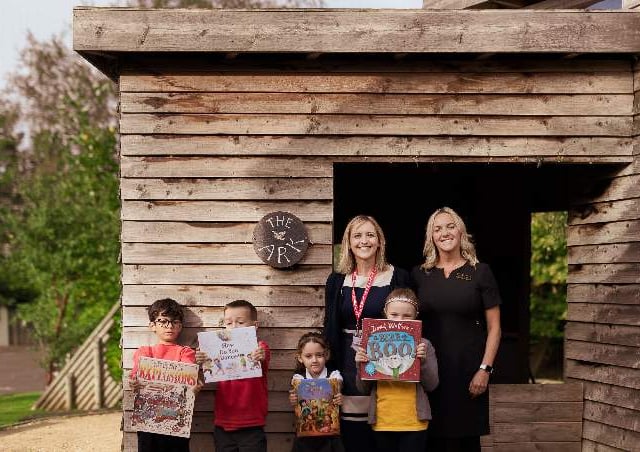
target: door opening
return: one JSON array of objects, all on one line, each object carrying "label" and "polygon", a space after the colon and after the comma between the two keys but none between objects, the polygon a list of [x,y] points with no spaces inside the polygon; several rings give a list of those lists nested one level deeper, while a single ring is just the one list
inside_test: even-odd
[{"label": "door opening", "polygon": [[598,175],[611,169],[608,165],[533,164],[439,163],[420,164],[362,163],[346,163],[334,165],[334,244],[339,244],[345,227],[351,217],[358,214],[374,215],[386,234],[388,259],[392,264],[408,269],[421,263],[425,224],[430,214],[439,207],[446,206],[453,208],[462,216],[475,243],[479,259],[490,265],[497,279],[503,301],[501,312],[503,336],[496,364],[497,371],[493,381],[497,383],[525,383],[530,380],[529,357],[530,323],[531,213],[547,211],[567,211],[573,198]]}]

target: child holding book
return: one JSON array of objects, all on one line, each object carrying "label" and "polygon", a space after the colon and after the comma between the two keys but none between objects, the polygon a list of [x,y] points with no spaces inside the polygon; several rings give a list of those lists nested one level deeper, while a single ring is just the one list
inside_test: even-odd
[{"label": "child holding book", "polygon": [[[270,358],[270,351],[268,345],[263,341],[258,341],[258,348],[250,354],[249,361],[260,361],[262,369],[262,377],[220,381],[216,383],[214,426],[214,436],[215,450],[219,452],[266,452],[267,448],[266,436],[264,430],[268,408],[267,399],[267,374]],[[224,325],[227,330],[242,327],[257,326],[257,310],[251,303],[245,300],[236,300],[224,305]],[[196,362],[201,365],[209,358],[205,352],[196,351]]]},{"label": "child holding book", "polygon": [[[431,411],[427,393],[437,387],[439,380],[435,350],[429,341],[423,338],[416,348],[416,356],[420,361],[420,383],[397,381],[366,381],[357,376],[356,383],[359,389],[366,394],[371,394],[368,420],[373,428],[377,452],[424,452],[426,447],[427,432]],[[400,288],[392,291],[385,301],[384,312],[386,319],[397,320],[416,320],[418,313],[418,301],[414,292],[407,288]],[[368,362],[369,358],[362,347],[358,347],[355,357],[356,364]]]},{"label": "child holding book", "polygon": [[[184,315],[181,305],[171,298],[156,300],[148,309],[149,327],[155,334],[157,339],[157,344],[153,346],[142,346],[135,351],[133,359],[133,366],[129,378],[130,385],[134,391],[139,390],[143,384],[137,377],[139,362],[141,357],[145,357],[189,363],[195,363],[195,351],[189,347],[179,345],[177,341],[182,330]],[[140,431],[137,434],[139,452],[189,452],[189,438],[180,437]],[[193,389],[196,394],[202,386],[199,382]]]},{"label": "child holding book", "polygon": [[[336,386],[340,387],[342,383],[342,377],[338,369],[327,368],[326,363],[330,356],[327,340],[319,333],[312,332],[304,334],[299,340],[297,347],[295,372],[292,379],[292,387],[289,398],[293,407],[299,404],[294,382],[309,379],[328,378],[337,382]],[[334,435],[332,436],[308,436],[298,437],[294,439],[292,452],[345,452],[340,436]],[[327,431],[333,423],[337,423],[338,418],[334,419],[327,412],[323,417],[323,424],[319,431]],[[301,406],[300,413],[303,419],[312,419],[311,408],[305,405]],[[340,391],[334,395],[331,403],[337,406],[342,405],[342,395]]]}]

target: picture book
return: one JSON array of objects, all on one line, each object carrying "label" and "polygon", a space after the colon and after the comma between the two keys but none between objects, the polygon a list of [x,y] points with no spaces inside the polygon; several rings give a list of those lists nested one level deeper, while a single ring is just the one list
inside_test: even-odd
[{"label": "picture book", "polygon": [[202,365],[204,377],[206,383],[219,381],[258,377],[262,376],[261,362],[252,360],[251,353],[257,349],[258,345],[255,326],[208,332],[198,332],[199,349],[207,354],[208,358]]},{"label": "picture book", "polygon": [[319,378],[317,379],[311,379],[293,380],[293,387],[296,392],[298,400],[294,410],[296,418],[296,436],[327,436],[340,434],[339,417],[339,406],[333,403],[333,396],[339,392],[341,381],[336,379]]},{"label": "picture book", "polygon": [[140,388],[134,391],[134,407],[131,419],[132,430],[141,431],[181,437],[190,437],[195,396],[193,390],[198,378],[198,365],[181,362],[141,357],[138,366],[137,377],[141,384]]},{"label": "picture book", "polygon": [[421,320],[408,320],[400,321],[385,319],[374,319],[364,318],[362,332],[362,346],[366,351],[369,361],[365,363],[360,363],[360,379],[365,380],[389,380],[418,382],[420,375],[420,363],[416,356],[416,351],[421,339]]}]

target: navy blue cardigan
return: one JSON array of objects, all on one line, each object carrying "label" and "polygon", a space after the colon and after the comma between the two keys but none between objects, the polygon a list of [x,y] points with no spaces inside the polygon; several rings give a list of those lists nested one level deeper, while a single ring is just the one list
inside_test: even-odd
[{"label": "navy blue cardigan", "polygon": [[[339,370],[341,365],[344,346],[342,339],[342,328],[340,317],[340,304],[342,300],[341,292],[346,274],[334,272],[328,276],[325,288],[325,312],[323,332],[329,343],[331,354],[331,364]],[[404,269],[394,266],[394,270],[390,284],[392,290],[399,287],[412,287],[409,273]]]}]

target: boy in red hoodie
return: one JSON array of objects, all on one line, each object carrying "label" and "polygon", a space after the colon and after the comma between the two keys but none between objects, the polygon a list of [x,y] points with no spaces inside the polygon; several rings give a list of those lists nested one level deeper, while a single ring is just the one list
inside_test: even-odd
[{"label": "boy in red hoodie", "polygon": [[[214,435],[215,451],[220,452],[267,452],[266,437],[264,430],[268,408],[267,403],[267,374],[270,358],[270,351],[268,345],[263,341],[259,341],[257,349],[251,353],[250,359],[254,361],[260,361],[262,366],[262,376],[258,377],[216,382],[214,426]],[[245,300],[236,300],[224,305],[224,325],[227,330],[240,327],[257,326],[257,310],[251,303]],[[201,365],[207,358],[206,352],[196,351],[196,362]]]},{"label": "boy in red hoodie", "polygon": [[[184,318],[182,306],[171,298],[156,300],[148,309],[149,325],[150,330],[154,332],[158,341],[156,345],[139,347],[136,351],[133,358],[133,367],[130,373],[130,386],[137,391],[143,383],[137,379],[137,373],[140,357],[145,357],[189,363],[195,363],[195,353],[193,349],[178,344],[177,342],[182,330]],[[189,438],[180,437],[140,431],[137,433],[138,443],[138,452],[189,452]],[[199,390],[202,384],[198,383],[193,389],[196,394]]]}]

